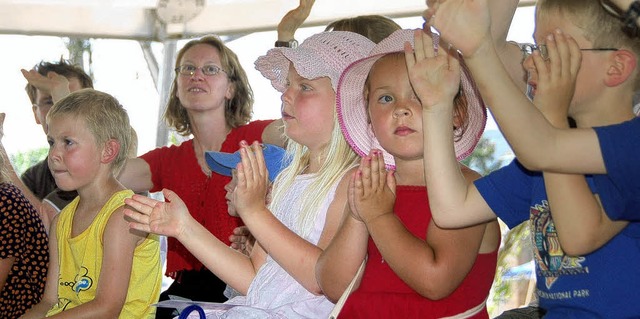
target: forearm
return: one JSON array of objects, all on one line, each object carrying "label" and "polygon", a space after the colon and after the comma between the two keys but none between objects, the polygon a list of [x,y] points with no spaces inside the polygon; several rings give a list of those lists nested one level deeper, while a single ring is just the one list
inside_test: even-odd
[{"label": "forearm", "polygon": [[318,247],[310,243],[293,232],[283,224],[270,212],[265,207],[263,212],[253,212],[250,217],[243,217],[243,220],[257,241],[270,256],[294,278],[309,291],[316,294],[322,294],[315,277],[315,267],[322,250]]},{"label": "forearm", "polygon": [[246,294],[249,286],[255,276],[258,266],[254,266],[250,258],[243,254],[229,247],[213,235],[202,225],[192,218],[190,218],[186,225],[184,234],[177,238],[200,262],[222,280],[240,292]]},{"label": "forearm", "polygon": [[545,185],[548,196],[549,205],[561,246],[566,254],[574,256],[585,255],[602,246],[622,230],[629,223],[625,222],[614,222],[609,219],[600,203],[589,187],[583,175],[543,173]]},{"label": "forearm", "polygon": [[441,110],[423,111],[423,136],[425,145],[424,164],[426,181],[433,218],[436,224],[444,228],[453,228],[464,227],[493,219],[495,216],[490,211],[485,214],[474,213],[472,209],[473,204],[468,201],[468,183],[461,171],[460,166],[456,159],[453,143],[452,118],[452,108],[447,108]]},{"label": "forearm", "polygon": [[[464,279],[472,267],[477,256],[486,226],[484,224],[458,230],[441,230],[431,223],[428,227],[426,241],[411,234],[395,214],[385,214],[367,224],[370,234],[383,258],[382,262],[386,262],[399,277],[420,295],[430,299],[436,300],[444,298],[452,293]],[[413,263],[406,263],[410,259]],[[427,212],[417,212],[418,214]]]},{"label": "forearm", "polygon": [[44,299],[37,304],[33,306],[19,318],[22,319],[40,319],[45,317],[47,312],[52,307],[54,303],[48,302]]},{"label": "forearm", "polygon": [[[433,250],[427,245],[425,241],[412,235],[401,222],[394,213],[388,213],[380,216],[367,224],[367,227],[371,236],[382,256],[384,260],[372,262],[383,262],[388,263],[392,270],[406,283],[420,294],[431,299],[438,299],[442,297],[437,286],[427,284],[437,282],[433,277],[427,274],[433,273],[434,268],[438,267],[435,260]],[[406,260],[413,260],[410,264]],[[432,280],[424,280],[430,278]]]},{"label": "forearm", "polygon": [[65,310],[55,315],[46,318],[59,319],[71,319],[94,318],[118,318],[124,305],[124,302],[116,304],[111,300],[104,300],[97,298],[73,308]]},{"label": "forearm", "polygon": [[363,223],[352,218],[350,214],[346,214],[340,227],[328,246],[322,253],[318,261],[316,268],[316,276],[318,283],[326,297],[335,302],[338,300],[355,275],[360,265],[366,257],[369,234],[366,227]]},{"label": "forearm", "polygon": [[495,47],[501,61],[512,80],[523,94],[526,90],[526,72],[522,65],[522,53],[519,46],[513,43],[507,42],[507,35],[519,2],[518,0],[489,0],[489,9],[491,17],[491,32]]},{"label": "forearm", "polygon": [[[541,163],[545,158],[554,156],[553,143],[559,130],[553,127],[518,88],[513,82],[504,67],[494,48],[485,44],[474,56],[464,59],[472,72],[479,89],[486,104],[490,109],[494,118],[499,125],[501,131],[508,141],[520,162],[528,168],[533,170],[537,170],[546,164]],[[538,156],[544,153],[548,156]]]}]

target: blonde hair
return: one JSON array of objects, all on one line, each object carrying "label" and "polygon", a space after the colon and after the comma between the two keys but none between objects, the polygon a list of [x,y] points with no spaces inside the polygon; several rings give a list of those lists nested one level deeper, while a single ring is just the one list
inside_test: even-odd
[{"label": "blonde hair", "polygon": [[[359,158],[346,141],[340,129],[337,117],[337,113],[334,106],[333,111],[333,128],[330,140],[323,151],[322,157],[323,161],[316,178],[309,186],[307,190],[307,195],[300,199],[302,203],[298,223],[302,230],[302,237],[307,236],[313,228],[313,224],[323,202],[336,182],[340,180],[347,171],[358,164]],[[272,188],[270,208],[271,211],[278,211],[281,206],[285,195],[294,182],[297,175],[303,174],[311,160],[308,147],[287,138],[287,149],[285,161],[291,162],[277,177]]]},{"label": "blonde hair", "polygon": [[[251,120],[253,109],[253,92],[249,83],[246,73],[242,67],[236,54],[229,48],[217,37],[213,35],[209,35],[201,38],[192,40],[186,43],[177,54],[176,63],[176,67],[180,63],[185,53],[191,48],[199,44],[205,44],[210,46],[219,52],[221,63],[226,75],[234,88],[234,93],[232,98],[225,103],[225,116],[226,124],[233,128],[247,124]],[[180,135],[187,136],[192,133],[191,124],[187,111],[182,105],[177,96],[177,75],[173,81],[169,98],[164,116],[165,121],[169,127],[174,128]]]},{"label": "blonde hair", "polygon": [[[634,53],[636,58],[640,57],[640,42],[636,37],[631,36],[624,32],[622,23],[618,19],[607,12],[601,5],[599,0],[538,0],[536,6],[536,18],[538,19],[542,16],[552,12],[561,14],[564,17],[569,19],[571,23],[583,30],[583,36],[591,42],[595,48],[611,48],[626,49]],[[635,90],[640,89],[640,77],[635,76],[633,80]]]},{"label": "blonde hair", "polygon": [[8,169],[6,165],[10,165],[10,163],[5,163],[5,160],[3,156],[0,156],[0,183],[10,182],[8,181],[10,181],[8,173]]},{"label": "blonde hair", "polygon": [[113,172],[117,172],[123,167],[129,151],[131,147],[131,140],[132,136],[129,118],[126,111],[114,97],[106,93],[91,89],[82,89],[68,95],[56,103],[47,114],[47,123],[56,118],[63,116],[72,116],[79,119],[84,120],[88,129],[93,135],[96,140],[97,145],[102,145],[108,141],[113,139],[120,145],[120,149],[116,157],[112,163],[112,168]]}]

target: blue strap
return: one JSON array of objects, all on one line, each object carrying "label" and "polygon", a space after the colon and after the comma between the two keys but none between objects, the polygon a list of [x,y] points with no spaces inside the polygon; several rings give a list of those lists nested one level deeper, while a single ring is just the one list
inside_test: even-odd
[{"label": "blue strap", "polygon": [[194,304],[185,308],[180,314],[179,319],[187,319],[188,315],[194,311],[198,312],[200,318],[202,319],[206,318],[204,311],[201,307],[195,304]]}]

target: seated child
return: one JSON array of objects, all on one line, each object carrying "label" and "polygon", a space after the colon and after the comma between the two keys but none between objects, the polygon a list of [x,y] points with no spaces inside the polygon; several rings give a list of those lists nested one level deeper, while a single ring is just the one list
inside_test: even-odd
[{"label": "seated child", "polygon": [[116,179],[115,174],[124,163],[131,140],[130,126],[127,114],[117,100],[108,94],[90,89],[83,89],[67,96],[56,103],[47,114],[48,136],[50,147],[48,161],[57,185],[64,190],[77,190],[79,195],[53,219],[50,236],[50,265],[43,299],[22,318],[41,318],[45,316],[56,318],[154,318],[155,308],[151,305],[158,301],[162,276],[158,236],[130,229],[123,213],[124,199],[132,196],[133,192],[124,188]]},{"label": "seated child", "polygon": [[[406,66],[412,58],[415,38],[415,55],[421,54],[423,39],[428,36],[421,31],[399,30],[378,44],[367,57],[352,64],[342,75],[338,91],[338,113],[342,131],[352,147],[362,158],[359,170],[353,175],[349,188],[349,204],[352,214],[347,214],[335,238],[321,256],[317,269],[318,280],[325,294],[335,301],[340,295],[360,264],[366,259],[364,271],[340,313],[340,318],[440,318],[464,313],[470,318],[488,318],[485,302],[493,281],[500,238],[499,226],[496,219],[465,228],[447,231],[438,227],[432,222],[427,193],[432,191],[425,187],[422,106],[412,87],[423,84],[414,80]],[[448,141],[456,150],[456,157],[460,160],[471,154],[484,129],[486,118],[484,105],[468,74],[464,72],[462,84],[456,97],[451,99],[456,105],[456,121],[450,133],[456,136]],[[468,184],[478,178],[479,174],[458,163]],[[419,72],[429,72],[432,66],[424,64],[419,67]]]}]

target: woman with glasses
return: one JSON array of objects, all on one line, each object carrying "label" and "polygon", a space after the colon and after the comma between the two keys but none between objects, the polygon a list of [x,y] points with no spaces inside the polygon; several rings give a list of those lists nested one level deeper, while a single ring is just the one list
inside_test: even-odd
[{"label": "woman with glasses", "polygon": [[[246,75],[236,55],[216,36],[207,36],[189,42],[179,51],[176,61],[176,72],[164,117],[166,124],[180,134],[192,138],[178,145],[158,148],[137,158],[129,159],[120,175],[120,181],[127,187],[137,192],[144,191],[157,192],[165,188],[172,189],[182,198],[195,218],[220,240],[228,244],[234,229],[241,224],[241,219],[228,215],[224,186],[231,180],[228,176],[212,173],[204,157],[206,151],[235,152],[241,140],[263,142],[283,146],[283,141],[278,127],[282,126],[281,120],[264,120],[250,122],[253,104],[253,94]],[[160,300],[166,300],[172,295],[199,301],[223,302],[227,299],[223,294],[226,284],[210,272],[183,246],[175,239],[169,237],[168,246],[166,274],[174,279],[173,283],[161,296]],[[173,310],[159,308],[156,318],[171,318]]]}]

